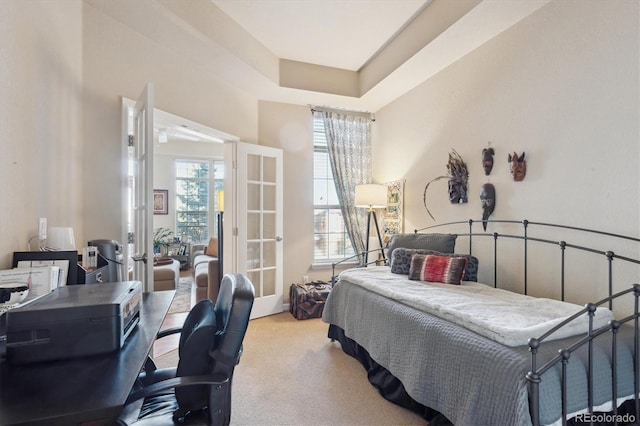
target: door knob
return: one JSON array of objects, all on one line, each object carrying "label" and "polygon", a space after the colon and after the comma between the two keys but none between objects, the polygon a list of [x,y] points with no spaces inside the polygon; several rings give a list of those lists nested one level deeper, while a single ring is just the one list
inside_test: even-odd
[{"label": "door knob", "polygon": [[276,242],[280,242],[284,239],[280,236],[276,236],[275,238]]},{"label": "door knob", "polygon": [[133,260],[137,262],[137,261],[141,261],[146,264],[147,262],[147,257],[146,253],[141,254],[143,255],[133,255],[132,258]]}]

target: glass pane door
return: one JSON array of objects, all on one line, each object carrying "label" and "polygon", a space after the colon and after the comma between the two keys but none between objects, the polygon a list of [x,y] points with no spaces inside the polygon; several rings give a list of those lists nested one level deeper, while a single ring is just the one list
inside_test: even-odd
[{"label": "glass pane door", "polygon": [[255,288],[256,298],[251,317],[269,315],[282,311],[283,292],[282,279],[282,151],[272,148],[240,143],[238,147],[238,225],[238,249],[239,269],[243,269]]}]

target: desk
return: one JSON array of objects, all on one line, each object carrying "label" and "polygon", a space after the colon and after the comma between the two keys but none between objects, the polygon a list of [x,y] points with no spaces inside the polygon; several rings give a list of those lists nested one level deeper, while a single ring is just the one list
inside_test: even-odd
[{"label": "desk", "polygon": [[12,365],[3,360],[0,364],[0,424],[79,424],[95,421],[101,422],[92,424],[114,424],[145,361],[172,301],[175,291],[161,291],[163,292],[144,293],[140,313],[140,322],[119,351],[113,353],[73,359],[24,365]]}]

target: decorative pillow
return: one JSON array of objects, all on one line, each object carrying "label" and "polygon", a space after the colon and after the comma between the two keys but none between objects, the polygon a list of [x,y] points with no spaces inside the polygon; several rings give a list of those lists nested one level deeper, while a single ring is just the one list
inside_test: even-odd
[{"label": "decorative pillow", "polygon": [[207,248],[206,246],[205,254],[209,256],[216,257],[218,256],[218,239],[214,237],[211,237],[209,241]]},{"label": "decorative pillow", "polygon": [[431,282],[435,282],[459,285],[462,278],[467,261],[465,257],[455,257],[434,255],[414,254],[411,259],[411,264],[409,276],[409,280],[417,280]]},{"label": "decorative pillow", "polygon": [[443,253],[453,253],[454,251],[457,235],[453,234],[440,234],[436,233],[428,234],[423,234],[413,233],[411,234],[396,234],[392,235],[388,245],[388,258],[392,259],[394,250],[400,247],[405,248],[431,250]]},{"label": "decorative pillow", "polygon": [[463,281],[477,281],[477,275],[479,263],[478,259],[474,256],[462,254],[448,253],[443,253],[431,250],[396,248],[393,253],[391,260],[391,273],[408,275],[411,264],[411,258],[413,254],[429,254],[454,257],[463,257],[467,259],[467,262],[463,277]]},{"label": "decorative pillow", "polygon": [[430,250],[417,249],[401,248],[401,247],[394,250],[390,260],[391,273],[399,274],[408,275],[411,264],[411,257],[415,254],[429,254]]}]

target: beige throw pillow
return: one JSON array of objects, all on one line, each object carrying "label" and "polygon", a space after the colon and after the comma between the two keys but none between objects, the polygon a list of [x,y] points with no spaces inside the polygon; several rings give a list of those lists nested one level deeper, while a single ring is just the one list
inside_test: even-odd
[{"label": "beige throw pillow", "polygon": [[217,257],[218,255],[218,239],[214,237],[210,238],[209,243],[205,251],[205,254],[210,256]]}]

